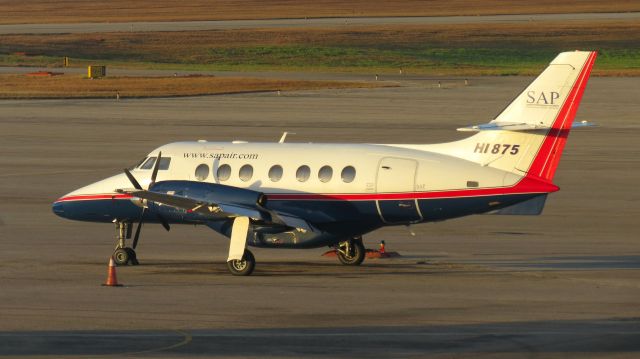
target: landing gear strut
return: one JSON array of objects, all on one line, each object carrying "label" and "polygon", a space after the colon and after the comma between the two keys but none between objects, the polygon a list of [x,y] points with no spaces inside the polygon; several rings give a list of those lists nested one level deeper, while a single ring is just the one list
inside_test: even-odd
[{"label": "landing gear strut", "polygon": [[363,261],[365,257],[365,248],[362,241],[362,237],[355,237],[348,240],[339,243],[336,249],[337,254],[338,258],[342,264],[355,266],[360,265]]},{"label": "landing gear strut", "polygon": [[129,264],[134,265],[138,265],[139,263],[137,259],[136,253],[133,249],[129,247],[125,247],[125,239],[131,238],[132,226],[132,222],[125,222],[115,221],[116,229],[116,236],[118,241],[114,252],[112,256],[114,261],[117,265],[125,265]]}]

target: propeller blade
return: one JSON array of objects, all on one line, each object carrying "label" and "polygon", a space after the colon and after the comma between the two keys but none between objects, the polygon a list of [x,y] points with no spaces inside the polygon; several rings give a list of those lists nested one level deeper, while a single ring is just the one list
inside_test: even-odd
[{"label": "propeller blade", "polygon": [[167,230],[165,231],[170,231],[170,226],[166,219],[163,217],[158,213],[156,215],[159,220],[164,228]]},{"label": "propeller blade", "polygon": [[142,188],[138,181],[135,178],[128,169],[124,169],[124,171],[126,175],[134,187],[135,188],[141,190],[142,190]]},{"label": "propeller blade", "polygon": [[151,179],[150,187],[155,183],[159,167],[159,165],[161,161],[161,152],[159,152],[156,162],[155,162],[152,174]]},{"label": "propeller blade", "polygon": [[142,225],[143,223],[144,216],[147,208],[143,207],[138,224],[134,237],[132,244],[133,249],[135,249],[136,248],[138,243]]}]

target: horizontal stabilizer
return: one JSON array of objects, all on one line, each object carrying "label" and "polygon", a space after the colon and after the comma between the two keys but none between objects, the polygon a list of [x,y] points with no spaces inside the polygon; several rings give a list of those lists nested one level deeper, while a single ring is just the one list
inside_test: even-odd
[{"label": "horizontal stabilizer", "polygon": [[522,131],[541,130],[545,130],[549,128],[545,125],[539,125],[528,123],[504,122],[492,122],[490,123],[459,128],[456,131],[467,132],[490,131],[506,130],[511,131]]},{"label": "horizontal stabilizer", "polygon": [[495,211],[489,212],[486,214],[501,215],[539,215],[541,214],[545,204],[547,196],[547,194],[544,194],[520,203],[500,209]]},{"label": "horizontal stabilizer", "polygon": [[[549,130],[551,127],[541,124],[528,123],[506,122],[492,122],[490,123],[459,128],[456,131],[467,132],[492,131],[496,131],[500,130],[505,131],[526,131],[545,130]],[[594,127],[595,124],[585,121],[573,123],[571,128]]]},{"label": "horizontal stabilizer", "polygon": [[573,129],[577,128],[590,127],[594,127],[598,126],[594,123],[586,121],[583,121],[579,122],[573,122],[571,128]]}]

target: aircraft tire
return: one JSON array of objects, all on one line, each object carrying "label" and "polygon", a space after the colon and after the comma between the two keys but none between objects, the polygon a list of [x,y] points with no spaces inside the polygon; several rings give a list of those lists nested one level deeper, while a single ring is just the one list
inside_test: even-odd
[{"label": "aircraft tire", "polygon": [[343,265],[347,265],[356,266],[361,264],[364,260],[366,252],[364,245],[361,239],[354,239],[350,241],[351,252],[349,256],[339,250],[337,251],[337,255],[339,260]]},{"label": "aircraft tire", "polygon": [[238,276],[247,276],[251,275],[255,267],[255,258],[252,253],[252,252],[246,249],[241,260],[233,260],[227,262],[227,266],[231,274]]},{"label": "aircraft tire", "polygon": [[117,266],[125,265],[130,261],[131,257],[129,252],[124,248],[117,248],[114,252],[112,256],[115,263]]}]

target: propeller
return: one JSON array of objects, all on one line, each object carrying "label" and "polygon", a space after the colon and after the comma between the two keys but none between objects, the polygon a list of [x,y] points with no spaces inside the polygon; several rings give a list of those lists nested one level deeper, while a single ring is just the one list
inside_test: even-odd
[{"label": "propeller", "polygon": [[152,171],[151,181],[148,187],[148,189],[152,189],[151,188],[155,183],[159,167],[159,165],[161,161],[161,152],[159,152],[157,160],[154,165],[153,172]]},{"label": "propeller", "polygon": [[170,226],[168,222],[163,216],[158,213],[156,215],[158,219],[161,223],[163,227],[164,227],[166,231],[168,231],[170,230]]},{"label": "propeller", "polygon": [[146,211],[146,207],[143,207],[141,213],[136,230],[132,244],[133,249],[135,249],[137,246],[141,230],[143,222],[143,219]]},{"label": "propeller", "polygon": [[[140,234],[147,208],[146,206],[143,206],[142,209],[132,244],[133,249],[136,248],[139,240]],[[157,159],[154,165],[151,177],[151,180],[147,188],[148,191],[152,188],[156,181],[157,175],[162,157],[161,156],[162,152],[159,152]],[[134,187],[139,190],[143,190],[141,185],[128,169],[124,169],[125,174]],[[168,231],[170,230],[170,226],[167,220],[162,216],[158,213],[155,214],[157,218],[165,229]]]},{"label": "propeller", "polygon": [[142,190],[142,187],[128,169],[125,168],[124,171],[126,175],[134,187],[135,188],[139,190]]}]

